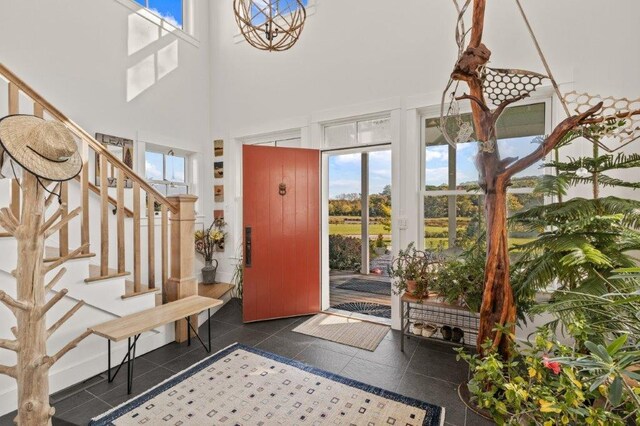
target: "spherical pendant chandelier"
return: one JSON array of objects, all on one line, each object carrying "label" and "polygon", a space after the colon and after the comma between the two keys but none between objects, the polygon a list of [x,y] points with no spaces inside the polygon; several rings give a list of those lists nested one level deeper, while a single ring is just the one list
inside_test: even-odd
[{"label": "spherical pendant chandelier", "polygon": [[301,0],[234,0],[234,10],[237,24],[248,43],[261,50],[272,51],[283,51],[292,47],[297,41],[302,31],[306,18],[306,10]]}]

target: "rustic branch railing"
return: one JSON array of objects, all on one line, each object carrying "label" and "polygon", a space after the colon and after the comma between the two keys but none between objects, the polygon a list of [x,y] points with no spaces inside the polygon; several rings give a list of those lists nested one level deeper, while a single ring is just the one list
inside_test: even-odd
[{"label": "rustic branch railing", "polygon": [[[67,117],[2,64],[0,64],[0,84],[5,83],[8,87],[8,114],[31,114],[47,119],[53,119],[64,123],[77,138],[85,167],[76,179],[79,183],[81,213],[79,222],[69,220],[57,231],[59,255],[62,259],[72,251],[69,246],[70,227],[77,226],[80,237],[80,246],[84,247],[80,256],[91,256],[90,247],[91,220],[100,225],[99,264],[85,281],[90,282],[127,275],[126,260],[131,259],[133,278],[132,287],[124,297],[129,297],[156,290],[156,277],[161,276],[163,288],[170,278],[179,282],[193,281],[193,256],[187,255],[186,266],[191,265],[191,271],[181,269],[181,276],[169,275],[170,268],[169,261],[173,265],[185,265],[185,252],[171,247],[169,239],[169,216],[178,223],[181,217],[193,217],[193,212],[181,211],[181,202],[168,199],[132,170],[88,133]],[[145,260],[147,264],[147,284],[142,284],[142,266],[141,227],[142,209],[146,206],[147,217],[147,251]],[[19,181],[12,179],[9,208],[16,218],[20,218],[21,202]],[[62,206],[60,216],[63,221],[69,213],[69,182],[61,183],[60,190]],[[159,207],[160,272],[156,275],[156,211]],[[94,165],[99,172],[99,187],[90,181],[90,159],[93,155],[97,160]],[[90,212],[90,192],[100,196],[99,221],[96,212]],[[113,177],[117,178],[114,194],[109,193],[108,173],[111,169]],[[27,98],[33,105],[33,111],[20,111],[21,99]],[[115,268],[111,268],[109,260],[112,247],[116,249]],[[173,231],[171,235],[190,240],[194,235]],[[131,191],[132,206],[127,207],[124,191]],[[126,218],[132,222],[132,234],[125,232]],[[115,213],[115,234],[109,227]],[[126,238],[133,238],[133,244],[127,244]],[[188,208],[193,209],[193,203],[187,203]],[[46,205],[54,200],[51,196]],[[132,253],[126,253],[130,246]],[[3,231],[0,236],[8,236]],[[114,243],[110,245],[110,237]]]}]

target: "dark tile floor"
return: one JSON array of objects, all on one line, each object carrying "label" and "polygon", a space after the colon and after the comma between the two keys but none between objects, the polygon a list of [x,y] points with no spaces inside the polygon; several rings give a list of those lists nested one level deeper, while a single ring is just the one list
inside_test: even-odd
[{"label": "dark tile floor", "polygon": [[[212,347],[214,352],[236,342],[253,346],[310,364],[319,368],[405,395],[446,407],[446,423],[452,425],[489,425],[492,424],[467,409],[459,399],[457,393],[457,385],[468,377],[468,369],[465,364],[456,361],[454,353],[450,346],[428,341],[407,340],[404,353],[400,352],[400,332],[390,331],[374,353],[296,333],[291,331],[305,318],[285,319],[242,325],[240,303],[232,300],[212,317]],[[190,346],[172,343],[136,359],[133,395],[129,396],[126,391],[126,372],[119,374],[114,382],[106,383],[106,373],[53,395],[52,402],[56,410],[55,424],[73,424],[86,425],[91,418],[100,414],[155,385],[204,358],[208,355],[196,341]],[[15,413],[0,418],[0,425],[10,425]],[[206,337],[206,328],[202,328]]]}]

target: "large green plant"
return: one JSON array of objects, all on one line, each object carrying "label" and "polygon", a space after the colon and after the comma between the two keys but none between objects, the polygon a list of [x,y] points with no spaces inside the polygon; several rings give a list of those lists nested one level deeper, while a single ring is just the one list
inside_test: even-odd
[{"label": "large green plant", "polygon": [[461,349],[458,356],[470,364],[473,376],[468,385],[474,402],[480,407],[488,411],[498,424],[519,425],[614,425],[637,424],[640,420],[640,406],[639,391],[636,381],[640,376],[629,367],[640,362],[640,352],[632,345],[628,345],[624,335],[605,346],[586,341],[586,350],[561,344],[547,329],[539,329],[532,343],[522,347],[512,346],[512,358],[505,361],[488,342],[484,345],[485,357],[467,354]]},{"label": "large green plant", "polygon": [[[632,252],[640,248],[640,202],[611,196],[600,198],[601,187],[613,187],[640,188],[640,183],[612,177],[611,172],[640,168],[640,155],[634,154],[601,155],[595,143],[592,157],[569,158],[566,162],[557,158],[545,165],[556,169],[556,175],[545,176],[536,189],[539,193],[556,197],[557,202],[529,209],[512,216],[511,223],[521,229],[539,234],[534,241],[514,247],[518,254],[513,270],[513,287],[522,312],[532,307],[536,293],[554,284],[562,291],[573,291],[604,295],[608,290],[606,278],[612,275],[614,269],[634,267],[636,262]],[[563,201],[570,187],[590,183],[592,190],[592,198],[574,198],[568,201]],[[603,134],[620,124],[612,122],[588,130],[591,135],[597,139],[598,132]],[[574,132],[567,136],[561,146],[566,146],[581,135]]]}]

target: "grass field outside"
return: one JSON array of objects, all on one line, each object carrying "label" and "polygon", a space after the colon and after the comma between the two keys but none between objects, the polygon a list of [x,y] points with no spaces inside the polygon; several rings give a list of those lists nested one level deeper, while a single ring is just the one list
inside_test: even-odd
[{"label": "grass field outside", "polygon": [[[448,249],[448,239],[446,235],[448,231],[448,218],[428,218],[424,220],[425,244],[425,248],[430,249]],[[330,217],[329,232],[330,235],[335,235],[352,236],[360,239],[361,231],[361,224],[352,218],[348,218],[348,223],[335,223],[338,222],[344,222],[344,217],[334,217]],[[369,230],[370,239],[375,239],[377,235],[382,234],[386,243],[389,244],[391,240],[390,232],[384,229],[384,225],[374,218],[370,223]],[[457,232],[461,233],[465,232],[472,218],[457,218]],[[511,237],[509,240],[510,246],[522,244],[532,241],[532,238]]]}]

